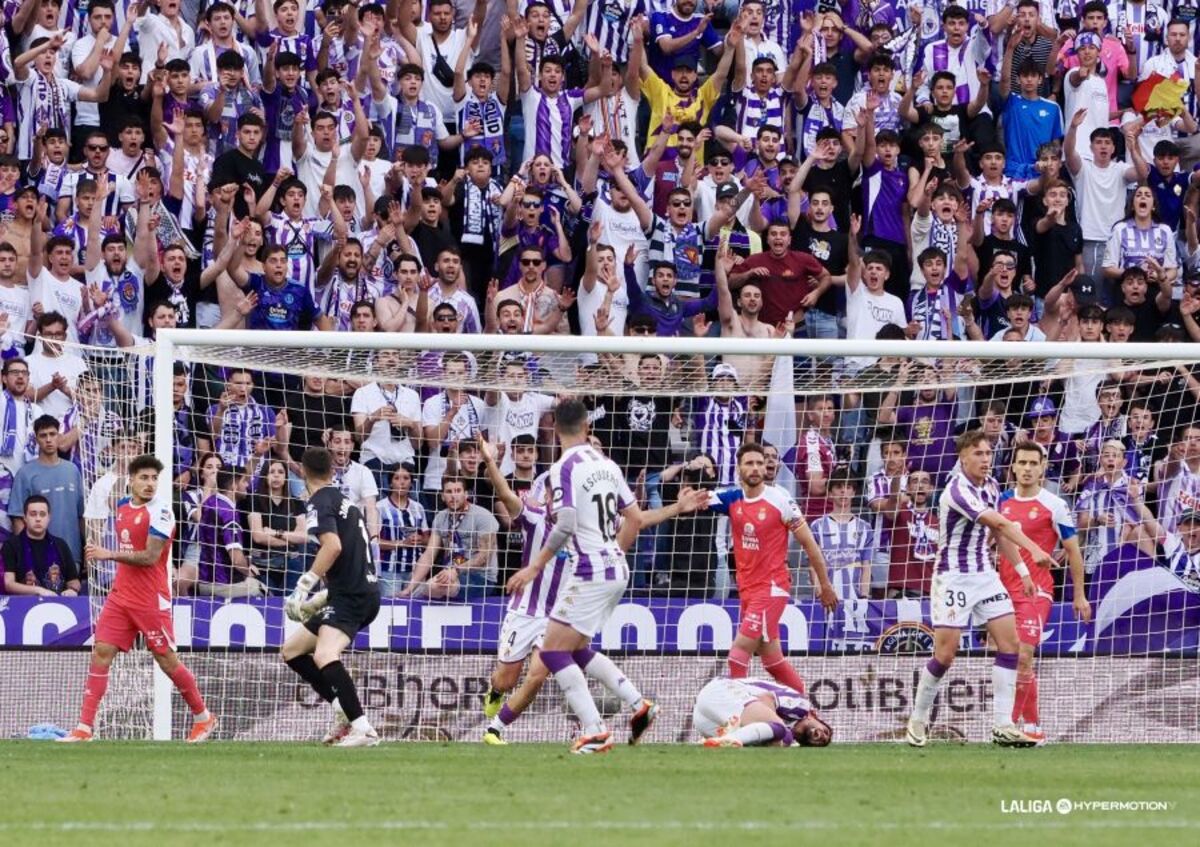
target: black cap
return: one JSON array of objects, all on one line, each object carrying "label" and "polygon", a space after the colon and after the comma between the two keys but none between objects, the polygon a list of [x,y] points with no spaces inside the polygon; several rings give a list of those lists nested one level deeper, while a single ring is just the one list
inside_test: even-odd
[{"label": "black cap", "polygon": [[1099,295],[1097,283],[1093,277],[1088,275],[1080,275],[1072,282],[1071,291],[1075,298],[1077,308],[1086,305],[1094,304],[1099,302]]},{"label": "black cap", "polygon": [[716,191],[716,199],[719,200],[735,198],[740,191],[736,183],[728,181],[721,184]]},{"label": "black cap", "polygon": [[685,68],[689,70],[696,71],[698,66],[698,62],[697,57],[682,53],[677,55],[671,65],[672,69],[681,68]]}]

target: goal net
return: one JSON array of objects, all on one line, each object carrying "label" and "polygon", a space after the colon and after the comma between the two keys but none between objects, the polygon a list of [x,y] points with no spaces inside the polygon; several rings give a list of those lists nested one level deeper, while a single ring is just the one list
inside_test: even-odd
[{"label": "goal net", "polygon": [[[790,595],[780,642],[839,741],[898,740],[931,645],[930,582],[939,541],[937,505],[957,462],[954,438],[967,429],[983,429],[993,447],[992,472],[1003,490],[1014,489],[1013,448],[1028,439],[1046,451],[1045,485],[1078,528],[1083,578],[1077,582],[1060,547],[1046,592],[1052,599],[1035,658],[1041,726],[1055,741],[1198,741],[1200,602],[1193,577],[1200,554],[1200,500],[1200,384],[1190,346],[999,343],[822,342],[766,340],[266,333],[169,331],[152,351],[126,352],[126,370],[157,373],[157,394],[151,407],[159,457],[176,471],[175,636],[226,739],[311,740],[328,726],[329,710],[282,662],[277,649],[292,630],[282,600],[309,563],[298,460],[305,447],[323,445],[334,451],[337,484],[362,508],[377,546],[383,608],[346,659],[371,721],[387,739],[479,740],[486,725],[481,700],[495,669],[501,628],[510,604],[503,583],[523,564],[521,531],[487,480],[475,440],[481,436],[497,448],[509,486],[522,497],[538,497],[537,479],[557,456],[550,416],[557,398],[579,396],[590,409],[591,434],[624,471],[644,510],[672,504],[684,487],[717,488],[737,483],[736,448],[751,440],[765,446],[768,478],[793,495],[819,542],[840,606],[828,614],[815,599],[812,570],[794,543],[789,553]],[[663,711],[650,741],[693,741],[692,703],[704,682],[723,673],[740,617],[728,519],[701,511],[676,517],[640,534],[630,553],[631,586],[596,642]],[[178,737],[189,715],[145,654],[133,654],[104,703],[99,731],[106,736]],[[942,686],[932,731],[941,737],[983,739],[992,723],[991,650],[982,630],[964,633],[959,656]],[[504,737],[511,741],[561,741],[577,731],[552,681]],[[33,675],[53,664],[67,714],[74,710],[86,662],[15,653]],[[33,723],[28,704],[6,687],[6,721]],[[622,704],[595,690],[607,718],[620,725]],[[90,573],[92,608],[104,597],[104,575]],[[121,390],[135,415],[139,390],[132,379]],[[6,620],[6,647],[22,645]],[[50,688],[38,680],[39,709]],[[751,676],[767,675],[755,659]]]}]

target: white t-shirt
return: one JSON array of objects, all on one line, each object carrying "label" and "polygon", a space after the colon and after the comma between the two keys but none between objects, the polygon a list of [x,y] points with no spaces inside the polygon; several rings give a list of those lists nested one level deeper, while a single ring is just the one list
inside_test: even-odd
[{"label": "white t-shirt", "polygon": [[71,277],[61,281],[53,275],[48,268],[43,267],[37,277],[28,275],[30,303],[42,303],[44,313],[56,312],[64,316],[68,322],[68,340],[75,344],[79,341],[77,330],[80,312],[82,308],[84,288],[82,283]]},{"label": "white t-shirt", "polygon": [[9,328],[18,332],[23,332],[27,322],[31,316],[31,308],[30,291],[27,285],[16,285],[8,286],[0,285],[0,311],[9,316]]},{"label": "white t-shirt", "polygon": [[1092,158],[1090,146],[1090,137],[1093,129],[1110,127],[1109,114],[1109,102],[1107,86],[1103,79],[1094,74],[1085,79],[1077,87],[1070,85],[1070,71],[1064,85],[1064,95],[1065,99],[1064,120],[1069,124],[1078,110],[1087,109],[1087,116],[1076,132],[1076,150],[1082,159],[1088,160]]},{"label": "white t-shirt", "polygon": [[[386,406],[391,406],[404,417],[419,421],[422,413],[420,398],[416,392],[404,386],[393,386],[385,389],[377,383],[371,383],[356,390],[352,396],[351,413],[369,415]],[[389,422],[380,420],[374,423],[362,445],[362,456],[364,460],[375,459],[386,465],[413,461],[416,452],[409,436],[393,440]]]},{"label": "white t-shirt", "polygon": [[[846,318],[848,339],[874,339],[881,328],[886,325],[891,324],[904,328],[907,324],[904,304],[899,298],[885,291],[873,294],[868,290],[865,282],[861,282],[852,292],[847,290]],[[850,372],[856,372],[872,364],[876,360],[871,357],[856,357],[845,360]]]},{"label": "white t-shirt", "polygon": [[[307,192],[303,215],[307,217],[319,217],[318,208],[321,195],[320,191],[333,151],[323,152],[316,149],[310,130],[306,130],[308,136],[304,155],[294,162],[295,176],[305,185]],[[339,171],[341,167],[340,158],[345,151],[339,151]]]},{"label": "white t-shirt", "polygon": [[[467,48],[466,30],[462,28],[453,28],[444,42],[434,47],[432,23],[423,22],[418,29],[418,37],[416,46],[422,57],[425,74],[422,90],[422,98],[436,105],[444,116],[457,114],[453,97],[452,87],[447,87],[437,80],[433,71],[439,53],[453,72],[461,51]],[[470,65],[472,61],[469,57],[466,65]]]},{"label": "white t-shirt", "polygon": [[[696,185],[694,200],[697,221],[706,222],[715,209],[717,186],[710,175],[698,181]],[[750,215],[753,204],[753,198],[748,196],[735,214],[739,222],[745,227],[749,228]],[[734,183],[740,190],[741,186],[739,182],[731,176],[728,181]]]},{"label": "white t-shirt", "polygon": [[1125,208],[1125,173],[1128,165],[1122,160],[1112,160],[1106,168],[1097,167],[1089,158],[1083,158],[1081,170],[1075,177],[1078,214],[1084,240],[1107,242],[1114,225],[1123,219]]},{"label": "white t-shirt", "polygon": [[[96,37],[89,32],[74,42],[70,49],[70,62],[72,69],[78,68],[91,54],[96,42]],[[99,127],[100,123],[99,108],[97,103],[80,101],[76,104],[75,126]],[[105,73],[98,63],[91,77],[81,82],[84,86],[93,88],[98,87]]]},{"label": "white t-shirt", "polygon": [[648,258],[649,242],[634,211],[619,212],[606,202],[598,200],[594,206],[593,221],[599,221],[601,225],[599,242],[614,247],[618,274],[624,274],[624,261],[629,246],[634,245],[637,250],[637,260],[636,267],[639,284],[645,286],[648,275]]},{"label": "white t-shirt", "polygon": [[495,406],[491,407],[491,415],[488,428],[490,438],[493,442],[506,445],[500,468],[502,474],[507,475],[512,473],[514,469],[511,445],[514,438],[519,435],[531,435],[537,438],[541,417],[552,410],[554,406],[554,399],[548,395],[527,390],[516,400],[511,399],[506,392],[501,391]]},{"label": "white t-shirt", "polygon": [[[427,457],[423,485],[424,490],[440,490],[443,475],[446,468],[446,459],[440,449],[450,443],[473,438],[487,423],[488,406],[479,398],[468,394],[467,400],[460,408],[453,419],[448,433],[443,444],[430,444]],[[421,418],[423,427],[437,426],[442,423],[449,409],[447,396],[443,392],[426,399],[423,405]]]},{"label": "white t-shirt", "polygon": [[[602,305],[607,294],[607,287],[597,279],[589,293],[581,284],[577,291],[577,298],[580,321],[581,334],[585,336],[596,336],[595,313]],[[613,295],[609,311],[609,334],[618,337],[623,336],[630,305],[626,287],[622,285]],[[583,353],[580,360],[585,364],[595,363],[599,358],[593,353]]]},{"label": "white t-shirt", "polygon": [[378,500],[379,492],[374,473],[359,462],[350,461],[344,470],[339,470],[335,465],[334,470],[334,483],[348,499],[361,507],[369,501],[373,503]]},{"label": "white t-shirt", "polygon": [[141,82],[145,84],[156,65],[159,45],[164,42],[169,46],[165,60],[169,62],[175,59],[190,60],[195,44],[195,32],[181,17],[177,18],[179,31],[161,14],[150,13],[140,17],[135,24],[139,54],[149,60],[143,60]]},{"label": "white t-shirt", "polygon": [[[35,391],[50,383],[55,373],[59,373],[66,378],[71,390],[75,389],[79,376],[87,370],[87,363],[77,354],[64,351],[59,357],[49,357],[40,349],[26,358],[30,373],[30,385]],[[72,400],[61,391],[56,389],[41,399],[40,404],[43,413],[51,415],[61,421],[72,404]]]}]

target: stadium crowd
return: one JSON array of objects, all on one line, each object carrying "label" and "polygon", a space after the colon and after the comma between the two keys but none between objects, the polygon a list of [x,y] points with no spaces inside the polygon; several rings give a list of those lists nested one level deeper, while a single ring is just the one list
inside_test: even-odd
[{"label": "stadium crowd", "polygon": [[[588,355],[586,336],[909,339],[923,355],[944,339],[1086,343],[1200,340],[1200,193],[1195,0],[1169,2],[798,0],[397,0],[390,2],[5,0],[0,48],[0,318],[5,356],[0,414],[0,506],[5,506],[4,591],[45,595],[81,591],[83,537],[107,531],[126,463],[145,448],[154,423],[145,374],[124,354],[168,327],[582,335],[575,379],[589,399],[594,435],[650,506],[673,502],[682,487],[733,484],[736,446],[763,433],[772,357],[726,356],[683,379],[691,360]],[[176,365],[174,475],[183,530],[176,551],[179,593],[246,597],[290,590],[307,557],[298,457],[310,445],[333,450],[338,483],[365,511],[388,595],[472,598],[495,592],[520,560],[519,529],[493,501],[476,438],[497,444],[514,489],[523,493],[554,456],[549,420],[555,392],[536,356],[381,352],[362,358],[363,381]],[[798,394],[796,442],[768,445],[769,473],[790,485],[820,541],[843,599],[925,596],[937,541],[936,498],[954,464],[953,435],[980,425],[996,446],[996,474],[1004,481],[1007,448],[1022,432],[1048,449],[1048,485],[1074,504],[1090,569],[1122,541],[1144,541],[1152,514],[1171,531],[1200,503],[1200,383],[1190,369],[1083,368],[1051,378],[967,389],[949,360],[838,360],[826,394]],[[686,514],[639,539],[633,587],[693,598],[729,592],[726,518]]]}]

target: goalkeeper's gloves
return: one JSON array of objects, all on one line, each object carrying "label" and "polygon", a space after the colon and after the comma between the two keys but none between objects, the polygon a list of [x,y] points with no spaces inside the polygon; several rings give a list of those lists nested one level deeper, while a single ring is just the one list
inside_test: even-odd
[{"label": "goalkeeper's gloves", "polygon": [[307,600],[301,603],[300,607],[301,621],[305,622],[327,605],[328,599],[328,590],[322,590],[313,595]]},{"label": "goalkeeper's gloves", "polygon": [[300,577],[294,589],[285,602],[284,607],[285,613],[289,619],[296,621],[303,621],[303,607],[309,595],[319,582],[319,577],[309,570]]}]

